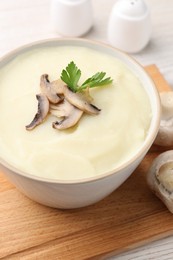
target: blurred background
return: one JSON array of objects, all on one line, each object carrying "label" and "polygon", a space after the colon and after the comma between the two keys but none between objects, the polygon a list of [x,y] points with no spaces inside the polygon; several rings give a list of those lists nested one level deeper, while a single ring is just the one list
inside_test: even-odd
[{"label": "blurred background", "polygon": [[[0,0],[0,56],[1,56],[13,49],[24,44],[47,38],[63,37],[54,31],[51,24],[50,11],[51,0]],[[172,57],[173,45],[173,0],[145,0],[146,4],[147,4],[151,14],[152,28],[152,33],[150,42],[143,50],[136,54],[132,54],[142,65],[146,65],[155,63],[159,68],[169,83],[169,84],[173,86],[173,79],[172,75],[173,61]],[[93,9],[94,21],[92,29],[82,37],[96,40],[108,43],[107,30],[109,17],[116,0],[91,0]]]}]

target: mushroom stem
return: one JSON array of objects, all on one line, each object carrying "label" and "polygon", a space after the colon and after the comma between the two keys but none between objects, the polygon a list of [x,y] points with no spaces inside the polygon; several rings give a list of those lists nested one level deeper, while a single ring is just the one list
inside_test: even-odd
[{"label": "mushroom stem", "polygon": [[58,117],[62,117],[64,118],[60,121],[53,122],[52,127],[59,130],[67,129],[75,125],[80,119],[83,113],[84,112],[80,110],[72,105],[66,100],[65,99],[62,103],[57,105],[57,107],[53,106],[53,109],[50,110],[51,114],[56,116]]}]

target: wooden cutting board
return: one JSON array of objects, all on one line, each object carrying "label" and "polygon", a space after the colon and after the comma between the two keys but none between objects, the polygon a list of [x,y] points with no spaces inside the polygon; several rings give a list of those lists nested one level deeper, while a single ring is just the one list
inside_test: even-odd
[{"label": "wooden cutting board", "polygon": [[[146,174],[150,165],[153,160],[159,153],[157,147],[153,147],[138,168],[126,182],[117,190],[108,197],[96,204],[82,209],[70,210],[60,210],[54,209],[37,204],[26,197],[16,190],[16,188],[7,181],[3,173],[0,173],[0,258],[7,259],[32,259],[47,259],[70,260],[95,259],[102,259],[108,256],[117,254],[123,251],[128,250],[163,237],[173,234],[173,216],[166,208],[159,199],[152,194],[146,183]],[[146,68],[158,87],[159,91],[166,90],[170,90],[170,88],[158,70],[156,66],[152,65]]]}]

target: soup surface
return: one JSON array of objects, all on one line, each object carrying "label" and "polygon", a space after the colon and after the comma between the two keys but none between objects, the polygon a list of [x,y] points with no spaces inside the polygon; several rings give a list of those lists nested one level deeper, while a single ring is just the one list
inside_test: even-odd
[{"label": "soup surface", "polygon": [[[137,77],[120,61],[114,57],[83,47],[66,46],[62,47],[48,47],[36,48],[19,55],[6,65],[0,71],[0,156],[14,166],[30,174],[53,179],[66,180],[80,179],[98,175],[112,170],[131,158],[145,140],[150,125],[151,117],[151,109],[148,97]],[[37,110],[37,102],[35,95],[40,93],[40,76],[45,73],[49,74],[50,81],[58,79],[62,71],[70,61],[74,61],[81,70],[82,74],[80,81],[82,82],[94,74],[99,71],[106,71],[106,76],[110,76],[114,82],[107,86],[92,89],[90,93],[93,98],[93,104],[101,109],[100,114],[95,116],[84,114],[77,125],[70,129],[61,131],[52,128],[52,122],[56,121],[55,116],[49,115],[44,122],[31,131],[26,131],[25,126],[31,122]]]}]

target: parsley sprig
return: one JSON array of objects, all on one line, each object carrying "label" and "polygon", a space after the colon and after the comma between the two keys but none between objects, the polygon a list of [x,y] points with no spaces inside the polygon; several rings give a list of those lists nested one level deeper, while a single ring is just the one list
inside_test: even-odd
[{"label": "parsley sprig", "polygon": [[109,84],[113,81],[110,77],[104,78],[106,74],[105,72],[98,72],[91,77],[86,80],[79,86],[78,83],[81,76],[81,71],[76,65],[72,60],[65,69],[64,68],[61,74],[61,78],[68,86],[73,92],[78,92],[83,90],[89,87],[89,88],[98,87]]}]

